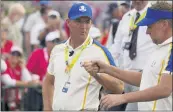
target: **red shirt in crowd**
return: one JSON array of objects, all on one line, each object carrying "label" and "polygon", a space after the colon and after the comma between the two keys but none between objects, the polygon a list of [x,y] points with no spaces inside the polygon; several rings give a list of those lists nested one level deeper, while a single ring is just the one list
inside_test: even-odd
[{"label": "red shirt in crowd", "polygon": [[13,45],[12,41],[8,40],[7,40],[3,48],[1,48],[1,52],[2,54],[5,53],[10,53],[11,49],[11,48]]},{"label": "red shirt in crowd", "polygon": [[[8,60],[6,61],[7,67],[6,71],[2,73],[2,75],[7,74],[13,79],[18,80],[18,81],[21,80],[22,73],[22,69],[19,65],[14,68],[11,68],[10,64],[9,64]],[[13,99],[12,100],[19,103],[20,100],[19,89],[8,89],[10,90],[6,90],[5,99],[5,100],[9,99]]]},{"label": "red shirt in crowd", "polygon": [[20,66],[19,65],[14,68],[11,68],[10,63],[9,65],[8,59],[6,62],[7,66],[7,70],[6,71],[2,73],[2,75],[5,74],[9,74],[11,78],[17,80],[21,80],[22,72],[22,70]]},{"label": "red shirt in crowd", "polygon": [[40,81],[42,81],[47,71],[48,63],[48,57],[49,59],[48,55],[47,50],[46,48],[42,49],[38,49],[34,50],[34,51],[31,55],[28,60],[27,67],[29,71],[33,74],[38,74],[40,77]]}]

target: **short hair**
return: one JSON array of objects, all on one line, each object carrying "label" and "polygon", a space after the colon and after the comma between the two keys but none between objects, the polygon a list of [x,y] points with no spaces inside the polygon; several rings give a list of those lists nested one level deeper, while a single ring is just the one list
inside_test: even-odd
[{"label": "short hair", "polygon": [[26,11],[25,10],[25,9],[22,4],[18,3],[15,3],[10,6],[8,14],[10,15],[11,14],[16,11],[17,12],[22,14],[23,15],[24,15]]},{"label": "short hair", "polygon": [[42,16],[46,14],[47,14],[47,9],[48,11],[47,7],[41,7],[40,11],[41,15]]},{"label": "short hair", "polygon": [[[172,3],[170,3],[167,1],[158,1],[154,4],[152,4],[152,6],[150,8],[158,10],[161,10],[173,12],[173,7]],[[172,24],[172,19],[164,19],[168,21],[171,27],[172,27],[173,23]]]}]

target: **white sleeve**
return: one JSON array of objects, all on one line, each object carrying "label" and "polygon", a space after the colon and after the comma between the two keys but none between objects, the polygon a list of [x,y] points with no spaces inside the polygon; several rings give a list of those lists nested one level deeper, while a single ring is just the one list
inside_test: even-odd
[{"label": "white sleeve", "polygon": [[28,17],[24,26],[24,31],[26,32],[30,32],[34,24],[35,19],[34,21],[33,19],[33,15],[31,15],[33,14],[29,15],[29,17]]},{"label": "white sleeve", "polygon": [[112,34],[113,25],[111,25],[109,32],[108,39],[106,45],[107,49],[108,48],[112,45],[113,41],[112,43],[113,39]]},{"label": "white sleeve", "polygon": [[24,81],[31,81],[32,79],[31,75],[27,68],[23,68],[22,71],[22,75],[21,80]]},{"label": "white sleeve", "polygon": [[7,68],[7,66],[4,60],[1,59],[1,73],[5,71]]},{"label": "white sleeve", "polygon": [[[122,22],[123,21],[120,21],[117,31],[117,32],[114,39],[114,44],[110,47],[109,48],[110,51],[114,58],[116,58],[114,57],[118,58],[117,55],[120,55],[122,53],[122,49],[121,46],[123,38],[121,37],[123,37],[122,34],[124,32],[121,32]],[[115,55],[116,55],[116,56],[115,57]]]},{"label": "white sleeve", "polygon": [[35,44],[37,45],[40,44],[40,40],[39,42],[38,37],[41,32],[44,28],[45,26],[41,24],[35,24],[32,28],[30,34],[30,42],[32,45]]},{"label": "white sleeve", "polygon": [[1,77],[1,79],[2,83],[6,85],[7,86],[15,86],[16,84],[16,80],[11,78],[8,74],[3,74]]}]

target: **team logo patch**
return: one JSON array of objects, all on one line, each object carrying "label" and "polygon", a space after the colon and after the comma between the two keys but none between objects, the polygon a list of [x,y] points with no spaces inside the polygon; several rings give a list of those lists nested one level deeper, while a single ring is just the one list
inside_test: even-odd
[{"label": "team logo patch", "polygon": [[79,9],[79,11],[84,12],[86,11],[86,7],[84,6],[80,6]]}]

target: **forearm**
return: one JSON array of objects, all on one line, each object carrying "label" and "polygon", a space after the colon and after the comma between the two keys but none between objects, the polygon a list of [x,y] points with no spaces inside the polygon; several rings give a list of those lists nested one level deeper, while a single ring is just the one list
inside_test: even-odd
[{"label": "forearm", "polygon": [[139,87],[140,85],[142,73],[141,72],[129,71],[122,70],[116,67],[109,65],[108,66],[105,71],[105,73],[117,78],[123,81],[132,85],[137,86]]},{"label": "forearm", "polygon": [[104,90],[108,90],[115,94],[119,94],[123,93],[124,89],[124,83],[118,79],[115,78],[106,74],[105,74],[101,73],[103,74],[97,75],[94,77],[101,85],[104,85],[102,86],[106,89]]},{"label": "forearm", "polygon": [[29,86],[29,82],[25,81],[16,81],[16,84],[14,85],[19,86],[25,87]]},{"label": "forearm", "polygon": [[135,102],[139,102],[152,101],[167,97],[172,93],[168,94],[168,92],[164,90],[164,88],[158,85],[159,86],[155,86],[141,91],[133,92],[125,94],[123,94],[126,101],[126,102],[130,103]]},{"label": "forearm", "polygon": [[52,110],[53,95],[54,93],[54,84],[47,78],[46,77],[43,83],[43,90],[42,88],[43,98],[44,110],[50,110],[48,111]]},{"label": "forearm", "polygon": [[30,39],[30,32],[26,32],[25,35],[25,46],[27,54],[28,55],[30,55],[31,50]]}]

